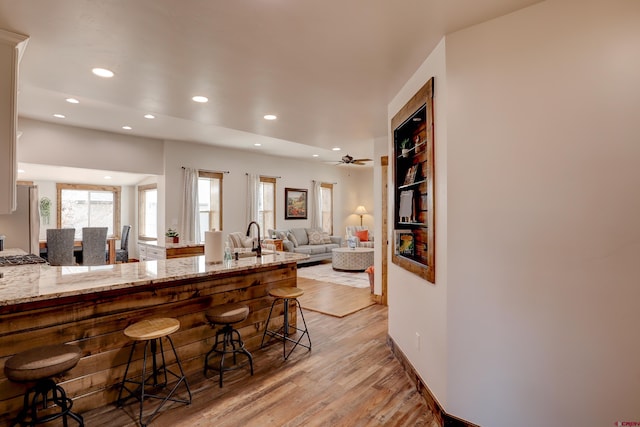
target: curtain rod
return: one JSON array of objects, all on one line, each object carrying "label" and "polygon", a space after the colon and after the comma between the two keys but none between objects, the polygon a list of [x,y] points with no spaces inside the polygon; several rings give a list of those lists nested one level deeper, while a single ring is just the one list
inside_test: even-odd
[{"label": "curtain rod", "polygon": [[[229,171],[207,171],[210,172],[216,172],[221,173],[228,174],[231,172]],[[186,167],[185,166],[181,166],[182,169],[186,169]]]},{"label": "curtain rod", "polygon": [[[260,177],[269,178],[281,179],[283,177],[279,176],[273,176],[259,175]],[[245,173],[245,175],[249,176],[249,173]]]},{"label": "curtain rod", "polygon": [[330,184],[335,185],[339,184],[336,182],[326,182],[322,181],[312,180],[312,182],[318,182]]}]

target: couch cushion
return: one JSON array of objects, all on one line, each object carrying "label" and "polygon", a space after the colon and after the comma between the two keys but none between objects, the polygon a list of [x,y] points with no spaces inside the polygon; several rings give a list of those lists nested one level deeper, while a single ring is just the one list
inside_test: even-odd
[{"label": "couch cushion", "polygon": [[323,231],[322,234],[322,239],[324,244],[328,244],[332,243],[331,238],[329,234],[329,233]]},{"label": "couch cushion", "polygon": [[288,232],[287,235],[288,240],[292,242],[294,247],[298,247],[298,241],[295,236],[290,232]]},{"label": "couch cushion", "polygon": [[295,237],[298,246],[305,245],[309,244],[307,233],[305,228],[292,228],[290,231]]},{"label": "couch cushion", "polygon": [[295,248],[294,252],[299,253],[310,255],[322,254],[327,252],[327,248],[326,245],[302,245],[296,248]]},{"label": "couch cushion", "polygon": [[308,238],[309,244],[312,245],[319,245],[324,243],[323,241],[322,232],[320,229],[316,229],[308,228],[306,231]]},{"label": "couch cushion", "polygon": [[283,240],[283,247],[284,251],[289,252],[293,252],[294,250],[294,243],[289,240]]}]

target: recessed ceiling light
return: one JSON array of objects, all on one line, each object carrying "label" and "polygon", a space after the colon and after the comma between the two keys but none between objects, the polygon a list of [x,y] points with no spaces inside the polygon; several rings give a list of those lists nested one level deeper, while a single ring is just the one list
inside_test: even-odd
[{"label": "recessed ceiling light", "polygon": [[199,103],[204,103],[208,102],[208,98],[204,96],[194,96],[193,95],[192,100]]},{"label": "recessed ceiling light", "polygon": [[65,115],[56,113],[57,114],[53,114],[54,117],[59,118],[63,118],[67,117]]},{"label": "recessed ceiling light", "polygon": [[108,176],[104,176],[104,179],[108,180],[112,179],[112,177],[107,175]]},{"label": "recessed ceiling light", "polygon": [[333,149],[332,147],[332,151],[339,151],[342,149],[338,147],[334,147]]},{"label": "recessed ceiling light", "polygon": [[319,155],[317,154],[313,154],[312,157],[319,157]]},{"label": "recessed ceiling light", "polygon": [[264,119],[269,120],[276,120],[277,118],[277,116],[272,114],[266,114],[268,115],[264,115]]},{"label": "recessed ceiling light", "polygon": [[122,125],[122,129],[127,130],[132,130],[132,127],[127,125],[123,126]]},{"label": "recessed ceiling light", "polygon": [[259,147],[263,144],[260,143],[254,143],[254,146]]},{"label": "recessed ceiling light", "polygon": [[69,103],[76,104],[80,103],[78,102],[80,101],[74,98],[67,98],[66,101]]},{"label": "recessed ceiling light", "polygon": [[23,169],[18,169],[18,171],[16,172],[21,173],[25,173],[25,170]]},{"label": "recessed ceiling light", "polygon": [[146,114],[145,113],[144,118],[151,119],[155,119],[155,116],[152,114]]},{"label": "recessed ceiling light", "polygon": [[105,78],[110,78],[114,76],[114,73],[110,70],[102,68],[93,68],[92,71],[94,75]]}]

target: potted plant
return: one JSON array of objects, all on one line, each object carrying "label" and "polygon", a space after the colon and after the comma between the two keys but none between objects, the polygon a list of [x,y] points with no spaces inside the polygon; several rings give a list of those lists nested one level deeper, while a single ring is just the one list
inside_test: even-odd
[{"label": "potted plant", "polygon": [[179,243],[179,234],[175,229],[169,228],[165,234],[167,243]]},{"label": "potted plant", "polygon": [[401,153],[402,157],[408,157],[410,151],[412,147],[411,146],[411,142],[410,138],[406,138],[400,143]]}]

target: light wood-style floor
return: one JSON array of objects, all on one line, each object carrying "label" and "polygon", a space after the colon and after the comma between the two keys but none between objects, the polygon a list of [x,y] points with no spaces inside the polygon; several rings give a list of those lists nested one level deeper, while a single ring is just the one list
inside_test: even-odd
[{"label": "light wood-style floor", "polygon": [[359,288],[306,278],[297,277],[297,286],[305,291],[304,295],[299,298],[300,303],[304,308],[337,317],[344,317],[369,306],[375,304],[369,288]]},{"label": "light wood-style floor", "polygon": [[[151,426],[214,426],[218,427],[257,426],[418,426],[437,427],[437,423],[424,402],[386,345],[387,323],[387,307],[374,305],[342,318],[338,318],[311,311],[304,312],[311,335],[312,351],[297,348],[287,361],[283,361],[281,343],[253,352],[255,373],[254,377],[249,376],[248,368],[225,373],[224,387],[219,389],[217,375],[210,373],[211,378],[205,378],[201,372],[188,376],[194,399],[190,405],[171,403],[152,421]],[[137,403],[121,409],[111,405],[84,414],[85,426],[134,426]]]}]

